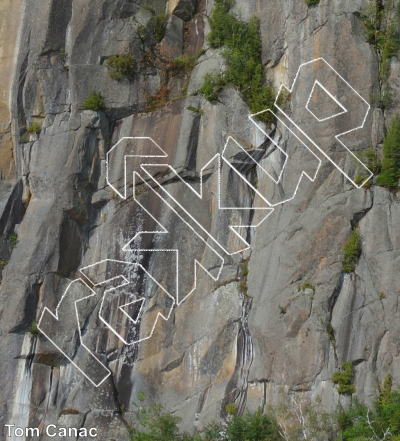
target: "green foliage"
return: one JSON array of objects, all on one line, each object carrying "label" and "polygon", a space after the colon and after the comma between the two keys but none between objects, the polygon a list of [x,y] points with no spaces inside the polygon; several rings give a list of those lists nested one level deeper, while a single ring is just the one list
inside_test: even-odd
[{"label": "green foliage", "polygon": [[40,332],[37,326],[36,320],[34,320],[32,324],[28,329],[28,333],[29,331],[32,335],[37,336],[41,333]]},{"label": "green foliage", "polygon": [[142,41],[145,41],[147,39],[148,35],[146,27],[143,25],[141,25],[137,30],[136,32],[138,36],[139,36]]},{"label": "green foliage", "polygon": [[242,416],[233,415],[226,428],[226,439],[230,441],[241,441],[245,440],[260,441],[268,440],[271,441],[280,439],[279,433],[277,431],[275,422],[271,416],[262,413],[259,408],[255,414],[247,412]]},{"label": "green foliage", "polygon": [[5,259],[0,259],[0,265],[2,269],[4,269],[8,263],[9,262]]},{"label": "green foliage", "polygon": [[348,393],[353,394],[356,390],[355,386],[352,382],[352,376],[353,378],[352,369],[352,364],[351,360],[346,362],[342,363],[342,370],[335,372],[331,380],[333,383],[339,385],[337,390],[339,394],[344,394]]},{"label": "green foliage", "polygon": [[372,93],[370,96],[371,105],[378,108],[384,109],[392,104],[394,93],[390,92],[386,86],[385,86],[377,93]]},{"label": "green foliage", "polygon": [[31,125],[26,128],[27,132],[32,133],[40,133],[41,129],[40,125],[34,120],[31,124]]},{"label": "green foliage", "polygon": [[145,401],[145,396],[144,392],[140,390],[137,394],[137,398],[140,403]]},{"label": "green foliage", "polygon": [[64,62],[65,62],[67,55],[67,54],[64,48],[60,48],[60,59]]},{"label": "green foliage", "polygon": [[149,408],[139,408],[139,409],[136,415],[136,426],[141,429],[133,430],[131,437],[131,441],[173,441],[175,440],[190,441],[200,440],[197,436],[193,437],[185,433],[180,433],[179,426],[181,422],[181,418],[173,415],[163,409],[161,405],[154,404]]},{"label": "green foliage", "polygon": [[188,73],[192,71],[192,70],[195,66],[197,62],[198,58],[204,54],[204,50],[201,50],[195,54],[191,56],[183,55],[181,55],[175,59],[173,65],[172,70],[176,72],[184,70]]},{"label": "green foliage", "polygon": [[[379,173],[381,169],[381,162],[377,154],[374,150],[372,146],[370,146],[370,148],[366,151],[361,150],[361,151],[356,152],[356,155],[361,162],[365,164],[370,171],[375,174]],[[365,179],[364,177],[363,180]],[[357,184],[356,180],[355,181]],[[360,183],[361,184],[362,180]]]},{"label": "green foliage", "polygon": [[205,75],[203,85],[200,89],[199,92],[204,95],[205,98],[210,101],[215,101],[218,97],[218,92],[224,88],[226,84],[222,76],[218,75],[213,75],[209,73]]},{"label": "green foliage", "polygon": [[363,175],[357,174],[354,179],[354,181],[356,185],[360,185],[363,181],[365,179]]},{"label": "green foliage", "polygon": [[379,396],[379,400],[380,404],[386,403],[390,402],[392,393],[392,377],[390,373],[388,373],[385,377],[384,379],[383,386],[379,383],[378,384],[379,392],[380,392]]},{"label": "green foliage", "polygon": [[10,236],[9,239],[10,244],[11,248],[15,248],[17,244],[18,240],[18,239],[17,235],[14,234]]},{"label": "green foliage", "polygon": [[249,273],[249,271],[247,265],[248,264],[243,264],[242,269],[242,275],[243,277],[247,277]]},{"label": "green foliage", "polygon": [[[387,440],[398,441],[400,434],[400,391],[392,389],[392,381],[390,375],[385,377],[384,384],[380,389],[379,399],[374,402],[373,409],[369,409],[356,399],[352,400],[350,407],[346,410],[339,405],[338,409],[332,413],[328,413],[321,409],[321,400],[317,398],[314,404],[307,405],[295,394],[284,395],[280,403],[274,406],[268,406],[265,414],[259,408],[254,414],[247,411],[242,416],[238,415],[236,405],[228,404],[226,408],[228,415],[226,423],[211,422],[205,427],[202,435],[198,434],[191,436],[179,430],[180,418],[165,410],[159,405],[153,405],[148,408],[137,407],[134,425],[130,428],[132,441],[274,441],[282,440],[295,441],[302,439],[319,441],[326,440],[359,441],[373,440],[378,441],[384,439],[384,433],[391,432]],[[351,362],[343,363],[346,379],[341,376],[338,382],[345,383],[348,389],[355,388],[351,383]],[[62,412],[74,414],[75,409],[67,409]]]},{"label": "green foliage", "polygon": [[343,441],[354,441],[363,439],[380,440],[385,439],[385,433],[390,432],[389,439],[398,440],[400,436],[400,394],[399,389],[392,391],[391,379],[387,378],[386,388],[381,393],[379,399],[375,401],[373,410],[369,409],[363,405],[356,399],[352,403],[350,408],[347,412],[342,409],[337,413],[340,428],[339,435]]},{"label": "green foliage", "polygon": [[326,327],[326,330],[330,339],[331,343],[332,343],[333,347],[336,347],[336,341],[334,331],[334,329],[331,323],[328,323]]},{"label": "green foliage", "polygon": [[248,297],[248,286],[246,280],[241,280],[238,286],[239,291],[246,297]]},{"label": "green foliage", "polygon": [[142,7],[142,8],[151,12],[154,14],[155,14],[155,9],[151,6],[147,4],[144,4],[140,6]]},{"label": "green foliage", "polygon": [[350,238],[345,245],[343,251],[344,256],[342,261],[344,272],[353,272],[358,261],[360,256],[361,250],[361,236],[358,228],[354,228],[352,232]]},{"label": "green foliage", "polygon": [[400,118],[398,114],[395,114],[389,126],[383,145],[383,158],[381,172],[378,177],[376,183],[379,185],[390,187],[397,187],[400,179]]},{"label": "green foliage", "polygon": [[135,66],[134,57],[129,54],[127,55],[115,55],[110,57],[106,60],[105,64],[108,70],[108,74],[110,77],[119,81],[125,78],[130,80],[133,76],[135,71]]},{"label": "green foliage", "polygon": [[[257,17],[253,17],[248,24],[229,11],[234,2],[230,0],[216,0],[212,15],[209,20],[211,31],[208,37],[208,42],[212,48],[224,47],[222,52],[227,64],[227,70],[221,74],[207,74],[200,92],[210,101],[216,100],[220,90],[227,86],[233,86],[238,88],[248,102],[249,108],[253,114],[263,111],[273,106],[275,93],[271,86],[264,85],[264,71],[260,61],[261,55],[261,41],[259,33],[259,22]],[[273,121],[272,115],[268,112],[259,115],[259,119],[269,122]]]},{"label": "green foliage", "polygon": [[311,440],[316,441],[322,441],[333,440],[336,427],[335,415],[329,414],[321,409],[321,399],[317,397],[315,403],[311,405],[306,405],[299,395],[282,393],[282,398],[278,405],[266,407],[268,414],[272,417],[278,425],[277,429],[281,438],[287,441]]},{"label": "green foliage", "polygon": [[165,34],[167,17],[166,16],[165,12],[161,12],[153,17],[150,23],[150,27],[153,35],[157,43],[161,42]]},{"label": "green foliage", "polygon": [[148,112],[152,112],[161,107],[162,107],[167,104],[167,100],[169,91],[167,86],[165,86],[161,85],[158,89],[156,95],[149,95],[147,96],[146,107],[146,111]]},{"label": "green foliage", "polygon": [[197,108],[190,106],[188,107],[187,108],[187,109],[195,113],[202,115],[204,115],[204,110],[202,109]]},{"label": "green foliage", "polygon": [[306,289],[310,289],[314,291],[314,293],[316,289],[314,285],[307,281],[304,282],[298,286],[298,291],[304,290]]},{"label": "green foliage", "polygon": [[235,415],[237,411],[237,406],[235,404],[229,403],[231,404],[227,404],[225,409],[227,414],[230,415]]},{"label": "green foliage", "polygon": [[309,6],[319,4],[320,0],[305,0],[305,3]]},{"label": "green foliage", "polygon": [[385,299],[386,297],[386,295],[382,290],[379,294],[380,299]]},{"label": "green foliage", "polygon": [[221,435],[221,428],[219,424],[214,421],[210,423],[204,428],[204,435],[203,439],[207,441],[218,441],[222,440]]},{"label": "green foliage", "polygon": [[390,75],[389,59],[398,54],[400,46],[400,42],[398,29],[399,17],[399,7],[397,4],[397,13],[393,15],[390,10],[391,6],[391,2],[387,2],[385,7],[382,0],[371,0],[367,4],[363,9],[361,16],[364,26],[364,34],[367,42],[372,45],[380,58],[380,71],[379,73],[381,85],[381,89],[379,93],[379,97],[373,97],[374,104],[379,107],[384,108],[390,105],[392,100],[392,93],[388,91],[388,87],[387,83]]},{"label": "green foliage", "polygon": [[[360,161],[374,174],[378,174],[381,169],[381,162],[377,154],[374,150],[371,145],[367,151],[361,150],[354,153]],[[359,186],[369,177],[368,175],[361,173],[363,174],[357,173],[354,178],[354,183]],[[365,188],[369,188],[371,184],[371,180],[368,180],[364,185]]]},{"label": "green foliage", "polygon": [[103,110],[104,108],[104,103],[102,94],[99,91],[98,93],[93,90],[92,90],[87,98],[83,104],[82,108],[85,110],[91,110],[96,111]]}]

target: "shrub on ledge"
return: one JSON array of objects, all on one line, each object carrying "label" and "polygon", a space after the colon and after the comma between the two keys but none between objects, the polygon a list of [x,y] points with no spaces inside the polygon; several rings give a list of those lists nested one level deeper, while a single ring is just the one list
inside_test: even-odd
[{"label": "shrub on ledge", "polygon": [[119,81],[125,78],[130,79],[133,77],[135,69],[134,58],[132,55],[128,54],[129,55],[115,55],[110,57],[106,60],[105,64],[108,70],[108,75],[112,78]]},{"label": "shrub on ledge", "polygon": [[91,110],[96,111],[103,110],[104,108],[104,103],[102,94],[99,91],[98,93],[93,90],[92,90],[87,98],[83,104],[82,108],[85,110]]}]

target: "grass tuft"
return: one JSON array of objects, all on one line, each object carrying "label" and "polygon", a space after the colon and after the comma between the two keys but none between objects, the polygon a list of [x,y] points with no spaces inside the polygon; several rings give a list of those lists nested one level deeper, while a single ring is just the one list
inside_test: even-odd
[{"label": "grass tuft", "polygon": [[27,132],[32,133],[36,133],[36,134],[40,133],[41,129],[40,125],[35,121],[33,121],[30,126],[27,127]]},{"label": "grass tuft", "polygon": [[33,336],[37,336],[41,333],[40,332],[37,326],[36,320],[34,320],[32,324],[28,329],[28,332],[32,334]]}]

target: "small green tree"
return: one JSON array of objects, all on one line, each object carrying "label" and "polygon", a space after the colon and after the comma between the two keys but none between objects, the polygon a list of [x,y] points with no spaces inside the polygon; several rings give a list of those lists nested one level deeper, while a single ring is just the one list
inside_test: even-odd
[{"label": "small green tree", "polygon": [[241,441],[245,440],[260,441],[268,440],[270,441],[279,440],[280,438],[278,431],[276,429],[276,424],[271,416],[263,413],[259,409],[253,414],[247,411],[243,416],[238,416],[234,414],[228,424],[226,430],[226,436],[228,441]]},{"label": "small green tree", "polygon": [[331,323],[329,322],[326,327],[326,330],[328,334],[330,340],[334,348],[335,346],[336,348],[336,341],[335,336],[334,329]]},{"label": "small green tree", "polygon": [[390,187],[397,187],[400,179],[400,115],[395,114],[389,126],[383,145],[383,157],[381,173],[379,175],[376,182],[379,185]]},{"label": "small green tree", "polygon": [[104,108],[104,103],[102,94],[99,92],[97,93],[96,91],[92,90],[87,98],[83,104],[82,108],[85,110],[91,110],[96,111],[103,110]]},{"label": "small green tree", "polygon": [[339,394],[344,394],[348,393],[353,394],[356,390],[355,386],[352,382],[352,376],[353,378],[352,369],[352,364],[351,360],[346,362],[342,363],[342,370],[335,372],[331,380],[333,383],[339,385],[337,390]]},{"label": "small green tree", "polygon": [[305,3],[309,6],[319,4],[320,0],[305,0]]},{"label": "small green tree", "polygon": [[108,70],[108,73],[110,77],[119,81],[125,78],[130,80],[133,76],[135,71],[135,66],[134,57],[129,54],[127,55],[115,55],[110,57],[106,60],[105,64]]},{"label": "small green tree", "polygon": [[390,71],[389,59],[398,54],[399,50],[399,31],[398,33],[399,14],[391,12],[392,2],[384,2],[381,0],[370,0],[362,9],[361,18],[364,24],[364,33],[366,41],[373,46],[380,60],[380,69],[379,73],[380,83],[380,88],[379,92],[372,95],[371,100],[374,105],[383,109],[391,104],[393,97],[393,93],[389,90],[388,83]]},{"label": "small green tree", "polygon": [[354,271],[357,263],[358,263],[361,252],[361,236],[358,228],[354,228],[351,234],[350,238],[347,242],[344,247],[343,253],[344,257],[342,262],[344,271],[348,273]]},{"label": "small green tree", "polygon": [[193,437],[185,433],[181,433],[179,429],[179,424],[181,423],[182,419],[165,410],[162,405],[154,404],[148,408],[138,407],[138,410],[136,414],[136,429],[133,429],[131,436],[131,441],[173,441],[177,440],[184,441],[200,441],[201,439],[196,436]]}]

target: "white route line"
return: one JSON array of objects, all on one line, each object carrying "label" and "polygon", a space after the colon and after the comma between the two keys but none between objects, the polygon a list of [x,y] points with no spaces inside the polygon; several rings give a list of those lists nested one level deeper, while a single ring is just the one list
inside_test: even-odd
[{"label": "white route line", "polygon": [[[83,343],[78,314],[77,303],[98,294],[80,278],[70,283],[57,306],[55,315],[46,306],[38,323],[38,328],[71,363],[96,387],[100,386],[111,373],[94,355]],[[284,165],[277,179],[272,176],[232,137],[228,137],[222,153],[214,156],[200,171],[200,192],[198,192],[180,177],[178,173],[168,164],[140,164],[140,167],[145,173],[186,215],[212,239],[225,254],[232,255],[242,251],[229,253],[173,196],[162,187],[146,168],[163,166],[168,168],[188,187],[201,199],[203,198],[203,173],[211,163],[217,160],[218,184],[218,208],[222,210],[245,210],[250,207],[221,207],[221,155],[223,161],[266,203],[267,207],[250,208],[258,210],[266,210],[270,212],[256,225],[230,225],[229,228],[243,241],[248,245],[247,250],[250,246],[236,230],[242,228],[256,228],[270,216],[277,204],[271,204],[224,156],[229,142],[233,141],[257,166],[277,184],[280,182],[289,158],[287,153],[272,139],[254,119],[258,115],[268,111],[272,113],[317,159],[320,163],[313,177],[302,171],[293,197],[278,203],[288,202],[295,197],[301,181],[304,176],[314,182],[322,163],[320,159],[286,126],[281,119],[268,109],[249,116],[250,121],[266,136],[285,157]],[[73,283],[80,282],[89,288],[92,294],[81,299],[75,301],[75,310],[81,344],[108,373],[98,385],[70,358],[40,328],[42,319],[46,311],[59,321],[58,309]],[[194,269],[195,273],[193,289],[180,301],[179,294],[179,249],[163,250],[134,250],[140,252],[176,252],[176,299],[169,293],[138,263],[107,259],[85,267],[79,271],[93,283],[83,271],[107,262],[120,263],[138,267],[171,299],[172,303],[168,316],[158,313],[151,331],[150,335],[134,342],[129,342],[114,329],[102,316],[105,298],[107,294],[130,283],[126,277],[120,275],[98,283],[94,286],[98,286],[119,278],[123,280],[123,283],[104,292],[99,312],[99,318],[111,331],[127,345],[137,344],[151,337],[160,316],[165,320],[169,319],[175,304],[180,306],[193,292],[197,286],[197,266],[201,267],[215,282],[219,279],[224,263],[224,258],[201,237],[190,224],[135,171],[133,175],[133,188],[138,177],[149,191],[153,191],[205,244],[222,262],[217,275],[215,277],[195,258],[194,263]],[[150,137],[124,137],[111,148],[106,157],[106,179],[109,186],[123,199],[127,199],[127,158],[168,158],[167,153]],[[110,155],[119,145],[123,140],[150,140],[160,151],[160,155],[152,155],[136,154],[124,156],[124,195],[109,182],[109,167]],[[330,119],[347,112],[344,106],[339,103],[336,99],[320,82],[316,80],[306,106],[307,110],[320,122]],[[318,61],[324,61],[330,69],[367,104],[368,108],[362,126],[334,136],[358,162],[366,168],[356,156],[340,141],[339,137],[364,127],[371,106],[322,58],[318,58],[307,63],[300,65],[291,89],[283,85],[279,89],[275,105],[313,145],[349,179],[357,188],[361,188],[373,175],[359,186],[311,139],[307,135],[301,128],[296,125],[278,105],[278,98],[283,88],[292,93],[301,70],[305,66]],[[344,111],[325,119],[319,119],[307,108],[317,83]],[[134,324],[138,323],[144,308],[145,298],[140,298],[118,307]],[[146,209],[136,197],[133,191],[133,197],[136,202],[160,227],[161,231],[140,231],[123,247],[123,251],[130,251],[129,245],[141,234],[167,234],[168,232]],[[126,313],[123,307],[142,301],[136,321]]]},{"label": "white route line", "polygon": [[[318,80],[316,80],[313,87],[311,92],[307,103],[305,108],[320,122],[322,122],[346,113],[349,111],[330,93]],[[343,111],[326,118],[321,119],[316,116],[309,108],[309,104],[312,98],[315,88],[316,84],[317,85],[325,91],[334,101],[339,107],[343,109]]]},{"label": "white route line", "polygon": [[[271,110],[267,109],[254,115],[250,115],[249,118],[254,125],[277,147],[279,147],[272,138],[263,130],[262,126],[255,121],[253,117],[261,114],[262,113],[270,112],[282,125],[286,127],[286,128],[311,154],[315,157],[319,164],[315,173],[313,177],[304,171],[302,171],[300,176],[293,196],[274,204],[268,202],[271,207],[274,207],[290,201],[294,199],[296,195],[302,180],[305,175],[310,181],[314,182],[322,165],[322,161],[316,156],[312,150],[308,148],[306,144],[305,144],[293,133],[280,118],[275,115]],[[284,169],[284,167],[280,174],[279,180],[274,182],[278,183],[280,182]],[[264,169],[260,166],[261,169],[270,177],[271,177]],[[256,161],[252,158],[255,163]],[[287,161],[285,161],[286,166]]]},{"label": "white route line", "polygon": [[[192,293],[196,289],[197,285],[196,269],[196,265],[200,266],[214,281],[218,280],[223,268],[224,262],[224,258],[203,239],[195,230],[191,225],[187,223],[179,213],[166,201],[146,182],[143,179],[137,172],[134,172],[134,184],[137,176],[141,181],[142,179],[142,184],[147,186],[149,191],[151,191],[167,205],[170,210],[175,213],[188,228],[193,231],[194,235],[198,237],[212,253],[213,253],[220,259],[221,263],[220,268],[216,277],[214,277],[196,258],[194,262],[195,264],[195,268],[194,287],[181,301],[179,298],[179,282],[178,261],[179,257],[178,253],[179,249],[167,250],[164,251],[173,251],[177,253],[177,269],[176,280],[177,288],[176,286],[177,297],[176,302],[178,306],[184,302]],[[128,247],[134,240],[138,235],[143,234],[141,231],[136,236],[128,242],[123,248],[123,251],[129,251]],[[135,195],[134,198],[137,203],[158,223],[159,223],[151,214],[147,212],[146,208],[142,205]],[[144,251],[150,251],[155,252],[163,250],[138,250],[139,252]],[[163,234],[167,234],[169,232],[163,227],[165,231]]]},{"label": "white route line", "polygon": [[[167,164],[162,164],[161,165],[169,168],[180,180],[188,188],[199,198],[203,200],[203,173],[208,167],[212,163],[217,159],[218,165],[217,169],[218,177],[218,208],[221,210],[246,210],[250,208],[258,210],[267,210],[268,212],[267,216],[262,219],[256,227],[258,226],[267,219],[274,210],[269,203],[257,189],[246,179],[223,157],[223,161],[228,164],[231,169],[250,186],[253,190],[268,206],[259,208],[249,207],[221,207],[221,155],[217,154],[200,170],[200,192],[198,192],[189,184],[183,180],[173,168]],[[217,239],[192,216],[188,210],[163,187],[161,187],[162,191],[178,206],[183,210],[188,217],[212,239],[214,243],[220,247],[226,255],[233,255],[245,251],[251,247],[235,229],[239,229],[241,227],[249,228],[249,225],[230,225],[229,227],[233,233],[239,237],[246,245],[246,247],[236,252],[231,253],[220,244]],[[152,181],[158,184],[157,180],[153,176],[145,167],[159,167],[160,164],[141,164],[141,168]],[[227,142],[228,144],[229,140],[234,138],[229,137]],[[226,147],[225,145],[224,152]]]},{"label": "white route line", "polygon": [[[46,307],[44,308],[41,316],[38,321],[37,326],[40,331],[64,356],[96,387],[98,387],[111,375],[111,371],[107,367],[103,365],[88,347],[83,343],[81,330],[79,320],[79,316],[77,307],[77,303],[81,301],[85,300],[98,294],[90,288],[84,281],[84,280],[80,278],[71,282],[66,289],[61,299],[56,308],[55,315]],[[99,383],[95,383],[67,354],[54,342],[50,336],[45,333],[41,327],[41,323],[46,311],[54,317],[59,323],[58,310],[63,301],[67,294],[71,286],[79,281],[86,286],[92,293],[92,294],[76,301],[75,302],[75,309],[77,324],[79,335],[79,339],[81,344],[101,366],[102,368],[108,372],[108,373]]]},{"label": "white route line", "polygon": [[[320,57],[309,62],[301,64],[294,79],[291,89],[289,89],[282,84],[280,87],[274,104],[285,117],[292,122],[297,129],[337,168],[355,187],[360,188],[373,177],[373,173],[358,159],[339,138],[340,137],[352,132],[363,128],[364,126],[370,110],[370,104],[346,81],[324,58]],[[305,66],[313,63],[317,61],[323,61],[346,85],[366,104],[368,108],[361,126],[339,134],[334,136],[337,140],[353,157],[368,173],[369,177],[359,185],[356,184],[323,150],[297,125],[293,121],[283,110],[278,104],[278,98],[283,88],[285,88],[289,93],[293,92],[296,83],[301,70]],[[336,98],[328,91],[324,88],[325,92],[336,102],[337,102]],[[334,115],[324,120],[327,120],[335,117],[339,115]],[[310,113],[318,120],[312,112]],[[256,114],[252,116],[258,115]]]},{"label": "white route line", "polygon": [[[107,152],[106,159],[107,157],[106,164],[106,179],[109,186],[123,199],[127,199],[127,158],[133,158],[137,157],[144,158],[167,158],[168,154],[150,137],[123,137]],[[109,158],[112,151],[116,149],[119,144],[125,140],[133,140],[131,139],[145,140],[149,140],[163,153],[159,155],[126,155],[124,158],[124,194],[121,194],[118,189],[113,186],[109,181]]]},{"label": "white route line", "polygon": [[[107,294],[131,283],[123,276],[121,276],[126,282],[104,291],[99,311],[99,318],[125,345],[132,345],[148,339],[152,336],[153,333],[159,318],[160,317],[167,321],[169,320],[173,307],[176,303],[174,297],[167,292],[145,269],[142,265],[132,262],[123,261],[108,259],[107,259],[81,269],[83,275],[85,270],[103,263],[119,263],[140,268],[172,301],[172,305],[170,308],[169,314],[165,316],[160,312],[158,313],[149,336],[133,342],[128,341],[114,329],[108,321],[102,316],[104,303]],[[140,318],[144,305],[146,299],[143,297],[122,305],[118,309],[120,310],[126,315],[129,320],[135,324],[137,324]],[[134,303],[140,302],[141,300],[142,304],[136,320],[131,317],[123,309],[124,307]],[[96,286],[107,283],[119,277],[113,277],[115,278],[108,279],[95,285]],[[136,250],[139,251],[176,251],[174,250]],[[86,274],[85,277],[92,281]]]}]

